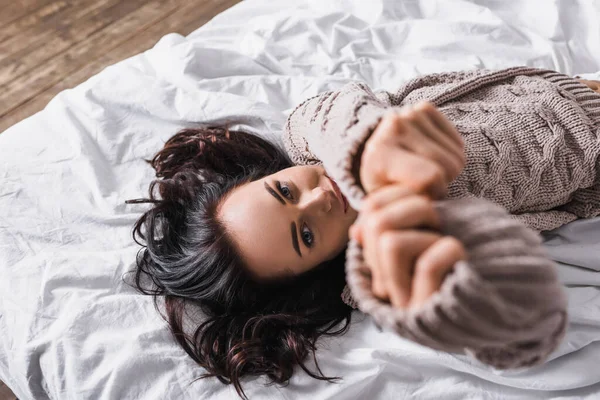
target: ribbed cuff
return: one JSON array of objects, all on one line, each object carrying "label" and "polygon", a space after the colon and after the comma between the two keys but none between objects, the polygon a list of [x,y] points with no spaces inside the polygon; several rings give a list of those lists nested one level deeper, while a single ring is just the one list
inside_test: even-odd
[{"label": "ribbed cuff", "polygon": [[563,289],[558,280],[554,265],[545,255],[539,236],[511,217],[501,207],[481,199],[469,198],[458,200],[448,200],[435,203],[442,221],[442,233],[459,238],[467,250],[468,260],[458,262],[446,277],[439,290],[421,307],[409,310],[396,308],[376,298],[371,291],[370,269],[366,265],[359,245],[353,241],[348,246],[346,268],[348,285],[360,310],[371,315],[378,324],[416,342],[439,350],[468,354],[496,368],[514,368],[527,366],[542,362],[557,347],[565,333],[567,323],[566,300]]}]

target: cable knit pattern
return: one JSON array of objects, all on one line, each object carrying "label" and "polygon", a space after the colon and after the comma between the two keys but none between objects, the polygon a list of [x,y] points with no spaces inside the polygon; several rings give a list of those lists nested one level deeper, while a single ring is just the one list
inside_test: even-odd
[{"label": "cable knit pattern", "polygon": [[598,137],[600,130],[600,96],[578,81],[556,73],[529,68],[514,68],[495,72],[478,71],[472,74],[461,74],[458,83],[451,78],[452,74],[442,74],[430,81],[429,77],[421,77],[410,82],[394,96],[394,104],[398,106],[413,104],[423,100],[430,100],[455,124],[465,141],[467,164],[463,172],[449,187],[449,198],[459,198],[473,196],[486,198],[501,205],[532,228],[539,231],[553,229],[579,217],[589,218],[600,214],[600,193],[596,161],[600,152]]},{"label": "cable knit pattern", "polygon": [[354,159],[383,115],[424,100],[432,102],[456,125],[464,140],[467,164],[463,172],[450,185],[448,199],[436,204],[446,232],[462,240],[468,252],[468,262],[457,263],[452,274],[447,276],[439,292],[421,309],[408,311],[396,309],[372,297],[368,272],[363,263],[360,247],[351,242],[347,254],[347,287],[342,295],[345,302],[372,315],[379,324],[395,330],[402,336],[437,349],[468,354],[499,369],[539,364],[556,348],[566,329],[566,301],[552,263],[545,257],[536,231],[552,229],[580,217],[592,217],[600,214],[600,178],[598,172],[600,121],[600,95],[575,79],[556,72],[526,67],[516,67],[498,71],[481,70],[433,74],[412,79],[395,92],[374,93],[363,83],[350,83],[337,92],[329,92],[304,101],[288,118],[284,140],[287,151],[296,164],[322,163],[347,197],[352,207],[358,210],[365,194],[352,169]]}]

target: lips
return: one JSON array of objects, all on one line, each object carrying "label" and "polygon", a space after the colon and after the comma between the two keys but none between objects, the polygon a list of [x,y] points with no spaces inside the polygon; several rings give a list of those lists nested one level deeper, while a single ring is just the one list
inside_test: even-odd
[{"label": "lips", "polygon": [[336,197],[345,213],[347,212],[348,204],[347,200],[343,194],[341,192],[336,182],[328,176],[326,177],[331,181]]}]

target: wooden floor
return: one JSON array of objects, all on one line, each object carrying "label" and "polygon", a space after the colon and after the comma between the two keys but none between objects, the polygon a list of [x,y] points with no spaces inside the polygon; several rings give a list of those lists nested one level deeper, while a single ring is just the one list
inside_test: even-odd
[{"label": "wooden floor", "polygon": [[[77,85],[110,65],[150,48],[165,34],[175,32],[186,35],[205,23],[217,14],[235,4],[241,0],[1,0],[0,9],[0,133],[17,122],[41,110],[59,92]],[[0,400],[15,399],[15,395],[0,381]]]},{"label": "wooden floor", "polygon": [[16,398],[12,392],[1,382],[0,383],[0,400],[12,400],[16,399]]},{"label": "wooden floor", "polygon": [[60,91],[76,86],[109,65],[151,48],[164,34],[175,32],[186,35],[202,25],[215,15],[235,4],[241,0],[1,0],[0,13],[0,133],[10,126],[42,109]]}]

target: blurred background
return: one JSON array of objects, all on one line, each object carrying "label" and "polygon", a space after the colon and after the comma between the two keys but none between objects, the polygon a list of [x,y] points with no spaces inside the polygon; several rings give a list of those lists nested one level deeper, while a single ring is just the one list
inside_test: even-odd
[{"label": "blurred background", "polygon": [[[60,91],[76,86],[106,67],[150,48],[165,34],[173,32],[186,35],[207,22],[217,14],[239,2],[238,0],[0,0],[0,132],[42,109]],[[0,383],[0,400],[4,399],[3,390]]]},{"label": "blurred background", "polygon": [[[106,67],[150,48],[164,35],[173,32],[186,35],[207,22],[217,14],[239,2],[240,0],[7,0],[0,0],[0,132],[42,109],[60,91],[73,87],[86,80]],[[4,384],[0,381],[0,400],[12,400],[17,399]]]}]

